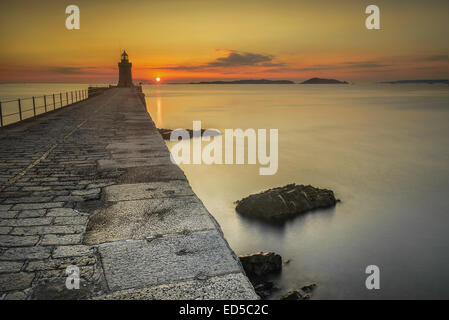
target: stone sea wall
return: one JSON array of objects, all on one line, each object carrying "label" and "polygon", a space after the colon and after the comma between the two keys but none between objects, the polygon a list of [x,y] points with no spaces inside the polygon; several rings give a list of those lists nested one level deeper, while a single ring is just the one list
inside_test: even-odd
[{"label": "stone sea wall", "polygon": [[[0,131],[0,299],[258,299],[238,259],[228,245],[218,224],[194,193],[180,168],[170,162],[168,149],[146,110],[142,94],[135,88],[111,88],[83,102]],[[80,272],[80,289],[66,289],[67,266],[75,266]]]}]

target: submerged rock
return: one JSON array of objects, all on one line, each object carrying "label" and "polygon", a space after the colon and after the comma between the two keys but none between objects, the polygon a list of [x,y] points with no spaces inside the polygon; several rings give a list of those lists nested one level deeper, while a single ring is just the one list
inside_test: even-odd
[{"label": "submerged rock", "polygon": [[302,291],[306,293],[310,293],[315,289],[317,285],[315,283],[311,283],[309,284],[303,285],[301,288]]},{"label": "submerged rock", "polygon": [[334,206],[338,201],[334,196],[333,191],[326,189],[321,189],[308,185],[302,185],[290,184],[283,187],[273,188],[258,194],[251,195],[236,202],[236,211],[240,214],[247,216],[268,220],[281,221],[311,210],[328,208]]},{"label": "submerged rock", "polygon": [[292,290],[294,291],[290,291],[286,294],[281,297],[280,300],[303,300],[303,298],[299,292],[298,290]]},{"label": "submerged rock", "polygon": [[238,256],[246,273],[249,277],[254,276],[258,276],[258,277],[266,275],[270,273],[279,272],[282,270],[282,260],[281,256],[275,253],[271,252],[259,252],[254,254],[244,255]]},{"label": "submerged rock", "polygon": [[280,297],[280,300],[310,300],[312,291],[316,288],[316,284],[312,283],[312,284],[305,285],[299,289],[290,291],[284,295]]}]

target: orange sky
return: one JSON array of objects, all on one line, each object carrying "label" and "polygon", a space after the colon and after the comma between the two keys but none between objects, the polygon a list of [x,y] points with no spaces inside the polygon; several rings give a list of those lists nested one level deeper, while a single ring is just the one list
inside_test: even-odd
[{"label": "orange sky", "polygon": [[[353,81],[370,81],[404,79],[425,79],[448,78],[449,0],[420,0],[372,1],[351,0],[341,1],[322,0],[308,1],[269,0],[223,1],[170,0],[90,1],[31,1],[19,0],[13,2],[1,1],[0,7],[0,82],[24,81],[41,82],[116,82],[118,61],[122,50],[126,49],[133,64],[134,79],[152,80],[159,75],[165,82],[252,78],[287,79],[298,80],[317,76]],[[379,5],[381,12],[381,30],[366,30],[364,9],[370,4]],[[81,29],[68,31],[65,27],[65,7],[77,3],[81,12]]]}]

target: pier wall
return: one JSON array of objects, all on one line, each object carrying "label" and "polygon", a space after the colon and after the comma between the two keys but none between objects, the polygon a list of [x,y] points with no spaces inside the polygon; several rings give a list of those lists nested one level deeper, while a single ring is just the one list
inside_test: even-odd
[{"label": "pier wall", "polygon": [[[182,170],[170,162],[168,149],[147,112],[140,91],[134,88],[111,88],[98,95],[74,105],[17,125],[0,129],[0,299],[258,299],[237,258],[225,239],[220,227],[192,190]],[[81,284],[79,289],[66,289],[67,266],[75,266],[79,271]]]}]

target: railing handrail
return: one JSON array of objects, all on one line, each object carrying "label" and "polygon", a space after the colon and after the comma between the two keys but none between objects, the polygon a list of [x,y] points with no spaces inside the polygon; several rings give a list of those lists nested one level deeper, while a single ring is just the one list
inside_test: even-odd
[{"label": "railing handrail", "polygon": [[84,91],[88,89],[79,89],[77,90],[64,91],[60,92],[47,94],[37,96],[33,96],[21,98],[17,98],[9,100],[0,100],[0,103],[5,103],[17,101],[20,99],[21,101],[26,100],[31,100],[34,98],[42,98],[45,96],[59,95],[60,93],[63,94],[76,91]]},{"label": "railing handrail", "polygon": [[[79,89],[75,90],[42,95],[23,98],[19,98],[10,100],[6,100],[0,101],[0,127],[4,127],[5,123],[4,119],[12,116],[19,115],[19,121],[14,121],[7,124],[17,123],[29,118],[35,117],[38,115],[46,113],[50,111],[56,110],[56,106],[59,104],[58,109],[65,107],[84,100],[89,97],[88,88],[83,89]],[[12,102],[17,102],[18,111],[6,114],[5,114],[3,109],[6,103],[10,103]],[[22,102],[26,100],[32,100],[32,107],[28,109],[23,109]],[[44,98],[44,105],[37,105],[36,100],[40,98]],[[24,113],[33,111],[33,115],[26,118],[24,118]],[[40,110],[42,109],[46,110],[38,114],[35,110]],[[54,107],[51,109],[46,108],[52,106]],[[66,99],[62,99],[64,95]],[[51,98],[47,100],[47,97],[51,97]],[[66,103],[64,106],[64,102]],[[24,106],[27,107],[28,105]]]}]

